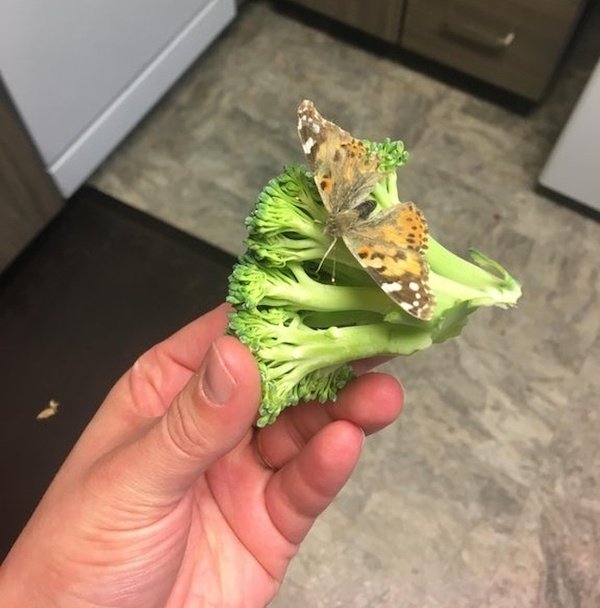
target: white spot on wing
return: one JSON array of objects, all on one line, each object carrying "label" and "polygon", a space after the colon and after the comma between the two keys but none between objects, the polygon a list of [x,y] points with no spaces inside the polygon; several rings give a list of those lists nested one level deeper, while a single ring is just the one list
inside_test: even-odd
[{"label": "white spot on wing", "polygon": [[302,147],[305,154],[309,154],[316,142],[315,141],[312,137],[310,137],[303,143]]},{"label": "white spot on wing", "polygon": [[402,290],[401,289],[401,285],[397,282],[392,282],[388,283],[383,283],[381,286],[384,292],[387,293],[391,293]]}]

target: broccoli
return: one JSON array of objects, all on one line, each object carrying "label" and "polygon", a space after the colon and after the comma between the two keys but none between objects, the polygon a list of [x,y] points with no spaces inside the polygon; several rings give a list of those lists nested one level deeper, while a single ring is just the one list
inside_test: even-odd
[{"label": "broccoli", "polygon": [[[431,237],[424,256],[429,268],[429,286],[435,297],[435,309],[431,320],[424,321],[408,314],[373,281],[339,238],[332,247],[332,238],[325,229],[328,216],[310,171],[302,165],[287,166],[283,173],[270,181],[260,195],[246,223],[248,234],[245,254],[240,257],[230,276],[228,300],[234,308],[229,321],[229,331],[249,347],[257,361],[262,381],[262,397],[257,425],[271,424],[285,407],[309,400],[327,401],[335,399],[337,393],[353,376],[351,361],[378,355],[409,355],[459,334],[469,315],[480,306],[513,307],[521,295],[520,284],[497,263],[475,250],[470,251],[472,263],[453,254]],[[370,193],[378,208],[373,213],[399,204],[396,171],[409,158],[402,144],[388,139],[381,143],[363,141],[370,154],[377,154],[383,176]]]}]

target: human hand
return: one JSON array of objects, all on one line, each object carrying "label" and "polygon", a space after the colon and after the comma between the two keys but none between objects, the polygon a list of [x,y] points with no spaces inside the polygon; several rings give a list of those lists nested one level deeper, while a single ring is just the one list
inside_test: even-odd
[{"label": "human hand", "polygon": [[235,338],[222,335],[227,322],[227,306],[221,306],[195,321],[144,354],[116,384],[66,460],[0,570],[0,594],[3,606],[119,607],[184,606],[263,606],[275,596],[289,563],[317,516],[328,506],[350,476],[360,454],[364,436],[384,427],[398,417],[402,404],[402,389],[395,379],[385,374],[366,374],[356,379],[341,392],[335,405],[302,404],[284,411],[275,424],[260,430],[253,428],[260,397],[260,380],[251,353]]}]

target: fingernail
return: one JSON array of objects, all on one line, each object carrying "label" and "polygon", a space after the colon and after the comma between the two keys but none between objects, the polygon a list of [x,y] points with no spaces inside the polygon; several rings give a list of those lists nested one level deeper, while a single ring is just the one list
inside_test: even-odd
[{"label": "fingernail", "polygon": [[234,379],[225,364],[216,346],[212,344],[206,357],[204,371],[201,384],[203,393],[208,400],[214,404],[219,405],[226,403],[232,395],[236,384]]}]

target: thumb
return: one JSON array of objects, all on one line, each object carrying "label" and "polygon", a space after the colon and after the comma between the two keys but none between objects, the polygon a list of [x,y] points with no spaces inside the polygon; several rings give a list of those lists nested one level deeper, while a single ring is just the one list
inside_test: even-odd
[{"label": "thumb", "polygon": [[175,398],[165,414],[152,425],[143,436],[127,446],[119,458],[129,480],[126,485],[151,500],[175,500],[188,489],[193,482],[216,461],[239,443],[251,427],[256,415],[260,397],[260,379],[253,357],[247,348],[233,337],[225,336],[217,339],[211,346],[199,370]]}]

